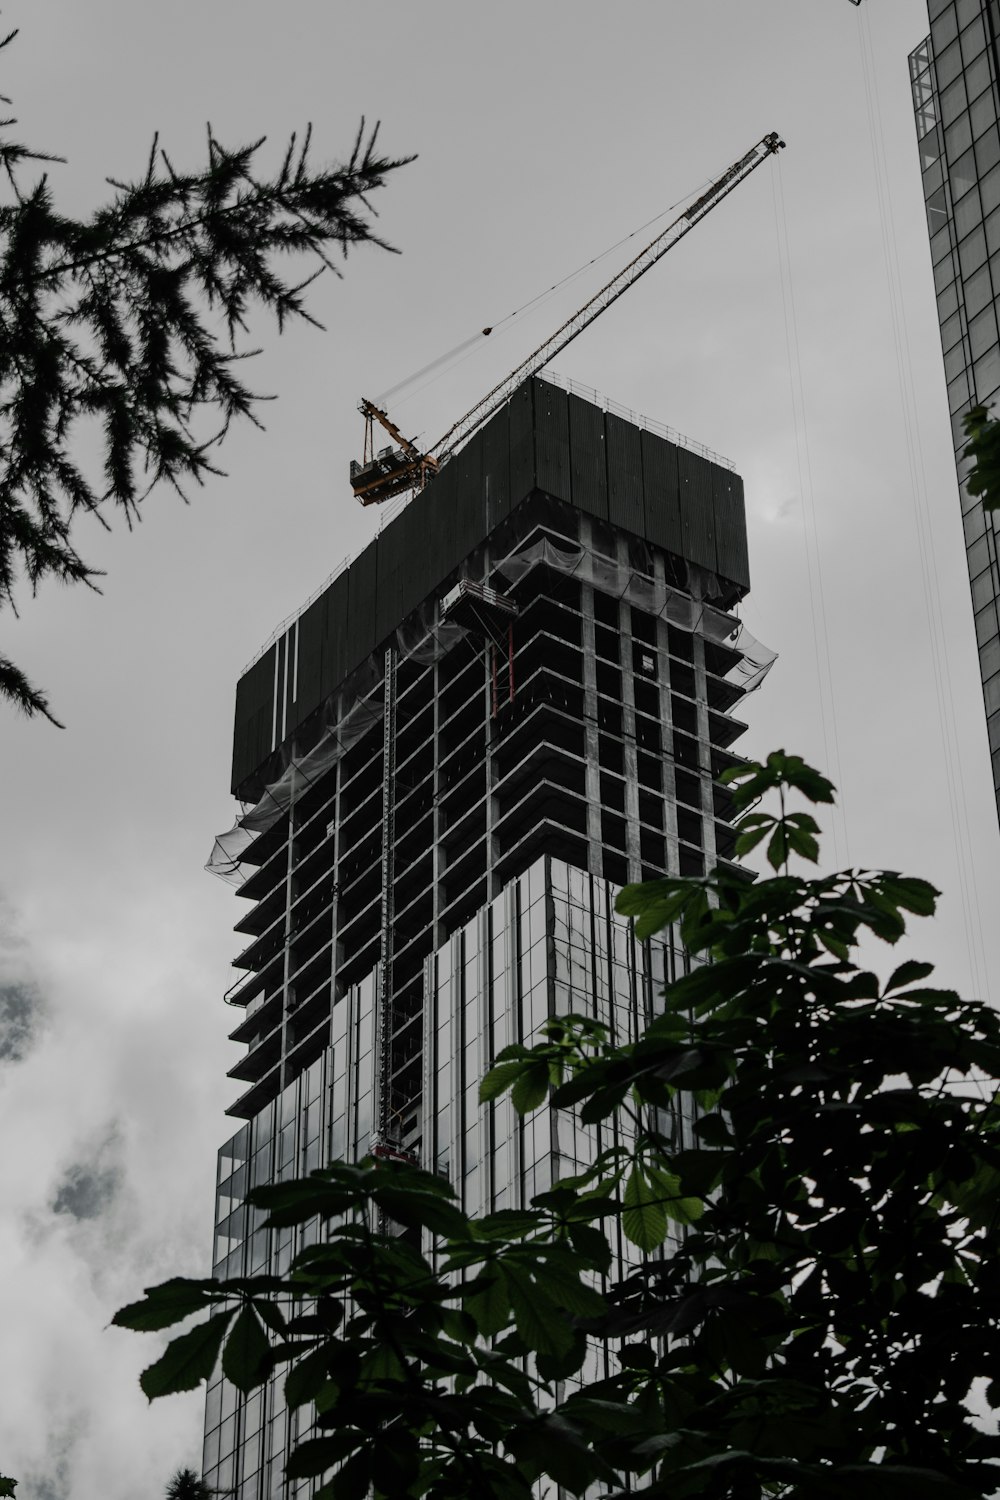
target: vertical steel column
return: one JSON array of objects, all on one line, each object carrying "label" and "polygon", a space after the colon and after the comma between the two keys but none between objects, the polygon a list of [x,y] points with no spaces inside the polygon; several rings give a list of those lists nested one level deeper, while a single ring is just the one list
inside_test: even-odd
[{"label": "vertical steel column", "polygon": [[[580,581],[581,633],[584,700],[585,768],[585,788],[587,803],[588,871],[592,875],[603,876],[603,832],[601,824],[601,810],[597,689],[596,680],[596,645],[593,586],[589,582]],[[579,538],[581,546],[588,551],[593,550],[589,517],[581,514],[579,520]]]},{"label": "vertical steel column", "polygon": [[382,792],[381,928],[377,1034],[378,1046],[377,1079],[378,1096],[375,1114],[375,1130],[380,1143],[391,1138],[392,1008],[393,982],[394,903],[393,883],[394,871],[395,777],[396,749],[396,648],[390,645],[385,652],[384,669],[384,700]]},{"label": "vertical steel column", "polygon": [[282,983],[283,996],[281,1030],[281,1088],[285,1087],[289,1081],[287,1060],[289,1048],[289,1018],[295,1009],[294,988],[291,982],[291,957],[293,932],[292,919],[292,908],[295,892],[295,841],[294,837],[295,819],[295,789],[293,780],[291,789],[288,819],[286,858],[283,968]]},{"label": "vertical steel column", "polygon": [[699,747],[701,808],[702,806],[702,847],[706,871],[711,869],[716,861],[715,827],[714,822],[714,781],[712,767],[712,752],[708,705],[705,659],[705,639],[700,628],[695,631],[692,637]]},{"label": "vertical steel column", "polygon": [[[631,619],[631,608],[627,595],[623,594],[619,601],[619,640],[621,672],[623,757],[626,824],[626,852],[629,881],[636,882],[642,879],[641,850],[639,827],[638,773],[634,681],[633,641]],[[627,539],[619,534],[617,541],[617,562],[623,575],[631,577]]]},{"label": "vertical steel column", "polygon": [[[679,869],[679,857],[675,760],[673,741],[673,717],[671,697],[671,675],[669,655],[669,627],[664,613],[657,617],[657,664],[661,725],[663,741],[662,768],[662,789],[665,843],[665,866],[669,874],[676,875]],[[658,548],[653,553],[655,582],[666,590],[664,555]]]}]

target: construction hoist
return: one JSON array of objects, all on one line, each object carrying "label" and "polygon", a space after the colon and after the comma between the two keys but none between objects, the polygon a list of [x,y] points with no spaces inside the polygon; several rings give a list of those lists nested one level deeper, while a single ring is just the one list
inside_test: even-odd
[{"label": "construction hoist", "polygon": [[[350,480],[354,496],[364,505],[380,503],[406,491],[421,489],[457,449],[504,404],[521,383],[544,367],[686,235],[763,162],[786,144],[775,132],[767,134],[717,180],[533,352],[446,431],[428,452],[422,452],[415,443],[405,437],[383,408],[365,397],[358,405],[366,423],[363,460],[350,462]],[[375,452],[375,427],[377,423],[394,441]]]}]

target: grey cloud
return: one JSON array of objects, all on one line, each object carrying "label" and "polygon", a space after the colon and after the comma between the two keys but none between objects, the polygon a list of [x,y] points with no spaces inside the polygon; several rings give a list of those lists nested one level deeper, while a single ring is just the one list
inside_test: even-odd
[{"label": "grey cloud", "polygon": [[14,981],[0,984],[0,1061],[20,1062],[28,1052],[42,1024],[44,1009],[40,991],[34,983]]},{"label": "grey cloud", "polygon": [[52,1211],[57,1214],[66,1213],[79,1220],[96,1219],[109,1207],[121,1183],[122,1171],[116,1163],[106,1161],[107,1152],[113,1141],[113,1134],[90,1161],[73,1163],[66,1171],[52,1201]]}]

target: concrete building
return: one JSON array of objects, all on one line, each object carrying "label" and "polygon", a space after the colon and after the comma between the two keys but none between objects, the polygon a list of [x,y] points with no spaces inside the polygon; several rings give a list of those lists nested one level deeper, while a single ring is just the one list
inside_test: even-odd
[{"label": "concrete building", "polygon": [[[714,778],[737,759],[729,748],[744,727],[731,713],[774,658],[748,636],[732,613],[749,586],[742,482],[725,462],[658,428],[545,379],[529,380],[379,535],[267,648],[238,682],[232,788],[246,810],[235,830],[218,841],[212,863],[251,904],[236,926],[247,942],[235,965],[245,974],[226,998],[240,1016],[232,1037],[247,1048],[230,1072],[246,1086],[230,1112],[242,1123],[219,1155],[215,1274],[281,1273],[298,1247],[291,1232],[266,1232],[243,1202],[249,1186],[304,1173],[329,1159],[399,1151],[448,1176],[471,1213],[517,1205],[590,1158],[589,1133],[542,1111],[522,1122],[506,1100],[480,1108],[477,1083],[503,1045],[532,1038],[550,1013],[590,1010],[627,1039],[652,1015],[660,985],[685,962],[670,940],[639,945],[612,905],[620,884],[669,872],[698,873],[733,854],[729,798]],[[203,1478],[211,1486],[256,1500],[280,1494],[284,1454],[300,1433],[281,1403],[281,1381],[245,1400],[219,1379],[208,1392]]]},{"label": "concrete building", "polygon": [[929,0],[930,35],[910,56],[910,71],[953,436],[959,471],[961,502],[995,787],[1000,805],[1000,590],[995,522],[962,487],[968,466],[962,458],[962,417],[974,404],[994,405],[1000,392],[1000,335],[997,317],[1000,294],[1000,74],[1000,6],[996,0]]}]

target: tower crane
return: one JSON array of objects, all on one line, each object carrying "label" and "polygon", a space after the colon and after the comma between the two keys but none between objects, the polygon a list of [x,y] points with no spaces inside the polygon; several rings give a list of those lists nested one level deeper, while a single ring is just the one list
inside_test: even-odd
[{"label": "tower crane", "polygon": [[[363,462],[351,461],[350,476],[354,496],[364,505],[382,502],[409,489],[419,489],[481,425],[485,423],[522,382],[544,367],[701,221],[759,165],[786,145],[776,132],[769,133],[726,170],[712,185],[523,361],[452,425],[426,453],[405,437],[383,408],[364,397],[358,406],[365,419],[365,446]],[[394,441],[376,454],[373,436],[377,422]]]}]

